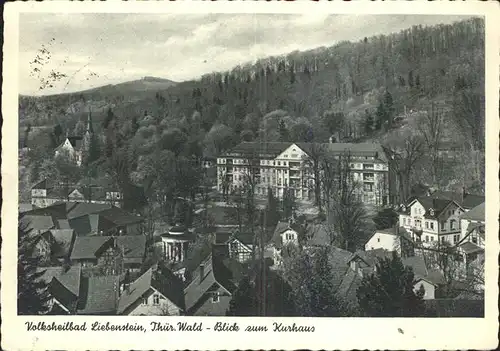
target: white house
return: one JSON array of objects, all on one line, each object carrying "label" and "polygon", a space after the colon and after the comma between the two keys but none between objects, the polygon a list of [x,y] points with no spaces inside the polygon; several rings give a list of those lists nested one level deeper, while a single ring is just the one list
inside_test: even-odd
[{"label": "white house", "polygon": [[460,217],[465,211],[456,201],[448,199],[440,199],[428,196],[418,197],[412,200],[407,204],[402,206],[399,216],[399,222],[410,234],[413,241],[422,242],[422,246],[430,246],[435,241],[445,242],[454,245],[460,241],[461,233]]},{"label": "white house", "polygon": [[121,315],[168,316],[174,316],[183,315],[185,308],[183,286],[183,282],[165,267],[156,270],[151,268],[138,278],[130,285],[124,284],[121,289],[121,293],[118,304],[117,314]]}]

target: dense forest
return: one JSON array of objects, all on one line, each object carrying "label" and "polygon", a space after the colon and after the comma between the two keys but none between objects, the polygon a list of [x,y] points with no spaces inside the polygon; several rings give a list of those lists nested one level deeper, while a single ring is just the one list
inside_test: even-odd
[{"label": "dense forest", "polygon": [[[20,131],[24,144],[33,149],[25,163],[27,173],[22,177],[28,185],[39,179],[42,174],[44,155],[50,154],[65,133],[80,134],[84,133],[87,110],[91,107],[96,134],[94,154],[85,164],[105,170],[120,184],[128,182],[152,184],[164,176],[158,164],[175,170],[176,175],[190,175],[190,160],[204,156],[214,156],[240,142],[253,140],[326,142],[332,134],[337,141],[363,141],[376,140],[386,144],[390,151],[412,158],[407,147],[397,143],[412,139],[416,132],[422,145],[418,158],[398,165],[411,184],[423,183],[448,188],[466,186],[480,193],[484,186],[484,20],[472,19],[452,24],[427,27],[415,26],[399,33],[365,38],[358,42],[342,42],[330,47],[262,59],[256,62],[236,67],[230,71],[208,74],[197,80],[181,82],[160,90],[148,89],[139,92],[133,89],[93,89],[85,92],[39,97],[21,96],[19,101]],[[160,182],[175,187],[175,183],[164,179]],[[192,186],[185,184],[187,194]]]}]

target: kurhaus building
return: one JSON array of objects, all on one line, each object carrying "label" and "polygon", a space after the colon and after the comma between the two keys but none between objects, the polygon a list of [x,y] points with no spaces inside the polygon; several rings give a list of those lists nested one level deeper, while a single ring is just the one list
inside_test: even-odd
[{"label": "kurhaus building", "polygon": [[286,188],[297,200],[314,201],[314,178],[311,171],[309,159],[321,148],[331,157],[337,157],[348,154],[350,158],[350,169],[354,180],[359,181],[359,194],[364,204],[377,205],[384,205],[389,203],[389,173],[388,160],[380,145],[371,143],[333,143],[323,144],[280,142],[243,142],[228,152],[219,156],[217,160],[218,190],[222,193],[229,193],[234,190],[242,189],[247,181],[252,181],[255,186],[255,192],[257,196],[266,196],[268,187],[272,189],[276,197],[282,198]]}]

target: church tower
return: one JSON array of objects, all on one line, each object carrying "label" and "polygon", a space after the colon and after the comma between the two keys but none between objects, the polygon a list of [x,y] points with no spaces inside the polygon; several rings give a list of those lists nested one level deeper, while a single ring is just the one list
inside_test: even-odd
[{"label": "church tower", "polygon": [[94,132],[93,129],[91,112],[91,108],[89,106],[89,111],[88,113],[86,131],[84,135],[83,140],[84,152],[87,154],[89,150],[92,137]]}]

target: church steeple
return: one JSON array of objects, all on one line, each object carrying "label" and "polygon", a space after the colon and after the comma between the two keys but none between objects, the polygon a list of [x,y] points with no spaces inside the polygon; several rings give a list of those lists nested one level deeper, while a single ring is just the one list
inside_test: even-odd
[{"label": "church steeple", "polygon": [[87,127],[86,132],[90,134],[93,134],[92,115],[91,117],[91,107],[89,106],[88,116],[87,121]]}]

